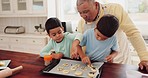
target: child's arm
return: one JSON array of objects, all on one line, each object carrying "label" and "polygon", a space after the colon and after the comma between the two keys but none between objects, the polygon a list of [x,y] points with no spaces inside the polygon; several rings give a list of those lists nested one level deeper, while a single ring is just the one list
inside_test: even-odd
[{"label": "child's arm", "polygon": [[70,52],[71,58],[75,58],[78,59],[79,57],[77,50],[77,47],[80,43],[82,39],[83,35],[80,33],[76,33],[76,35],[72,44],[71,51]]},{"label": "child's arm", "polygon": [[108,62],[112,63],[114,58],[117,56],[118,52],[116,51],[112,51],[114,52],[110,52],[112,53],[105,58],[107,62]]},{"label": "child's arm", "polygon": [[52,39],[50,39],[47,45],[42,49],[40,53],[40,57],[44,57],[46,55],[50,55],[52,53],[50,52],[52,48],[53,43],[52,45]]},{"label": "child's arm", "polygon": [[79,44],[77,47],[77,52],[78,52],[83,63],[90,65],[91,65],[91,62],[88,56],[86,56],[82,49],[82,48]]},{"label": "child's arm", "polygon": [[79,55],[77,51],[77,47],[80,43],[81,42],[77,39],[73,41],[71,49],[71,58],[74,59],[72,58],[77,59],[79,58]]},{"label": "child's arm", "polygon": [[117,36],[113,36],[114,40],[114,43],[112,47],[111,48],[112,51],[111,51],[110,55],[107,56],[106,59],[107,62],[111,62],[112,63],[114,58],[116,57],[119,51],[119,48],[118,43],[116,37]]},{"label": "child's arm", "polygon": [[59,52],[60,53],[51,53],[52,57],[52,58],[56,59],[60,59],[64,56],[63,53]]}]

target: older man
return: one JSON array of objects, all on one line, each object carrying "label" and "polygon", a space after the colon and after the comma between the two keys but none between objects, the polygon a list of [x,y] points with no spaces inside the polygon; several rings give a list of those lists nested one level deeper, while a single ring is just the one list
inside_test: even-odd
[{"label": "older man", "polygon": [[120,51],[116,58],[114,60],[115,64],[116,63],[130,64],[130,55],[129,44],[128,39],[129,39],[131,43],[134,47],[137,52],[139,57],[140,57],[141,63],[140,61],[139,65],[142,70],[145,66],[148,72],[148,51],[146,47],[146,45],[143,38],[142,37],[140,33],[133,23],[128,15],[119,4],[112,4],[114,3],[106,4],[99,4],[101,3],[94,1],[96,0],[77,0],[77,9],[80,15],[83,19],[81,19],[80,23],[79,21],[79,25],[77,30],[82,33],[86,30],[90,28],[94,28],[91,26],[95,26],[91,24],[96,24],[100,19],[103,15],[107,14],[111,14],[117,17],[119,21],[119,28],[117,32],[116,33],[118,40]]}]

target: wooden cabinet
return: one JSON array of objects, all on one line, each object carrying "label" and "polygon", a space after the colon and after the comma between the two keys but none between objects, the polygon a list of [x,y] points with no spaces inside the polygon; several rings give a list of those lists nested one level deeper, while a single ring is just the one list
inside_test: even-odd
[{"label": "wooden cabinet", "polygon": [[46,11],[47,5],[47,1],[45,0],[0,0],[0,17],[19,17],[17,16],[22,17],[26,17],[30,16],[28,17],[35,16],[39,16],[37,17],[42,16],[47,16],[47,9]]},{"label": "wooden cabinet", "polygon": [[25,52],[30,53],[39,54],[42,48],[47,44],[48,41],[47,38],[48,40],[47,36],[26,36],[20,35],[22,36],[18,36],[10,35],[12,36],[8,35],[10,36],[5,35],[4,37],[4,35],[0,35],[0,49],[5,50],[17,51],[21,52]]}]

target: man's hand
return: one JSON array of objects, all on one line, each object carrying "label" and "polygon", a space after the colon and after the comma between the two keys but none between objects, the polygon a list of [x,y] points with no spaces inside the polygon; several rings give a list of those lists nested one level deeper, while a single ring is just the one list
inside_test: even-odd
[{"label": "man's hand", "polygon": [[143,70],[144,68],[145,67],[148,73],[148,60],[144,60],[140,62],[139,65],[140,69]]}]

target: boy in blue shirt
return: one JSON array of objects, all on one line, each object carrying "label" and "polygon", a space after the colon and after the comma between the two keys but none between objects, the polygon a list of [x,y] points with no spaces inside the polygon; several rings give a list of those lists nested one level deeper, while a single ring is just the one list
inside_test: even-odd
[{"label": "boy in blue shirt", "polygon": [[[83,63],[86,63],[91,64],[91,61],[89,60],[98,61],[102,61],[113,62],[113,60],[117,54],[118,50],[118,44],[116,38],[116,36],[114,35],[117,30],[119,26],[118,20],[115,16],[108,14],[106,15],[104,15],[97,24],[97,26],[93,26],[96,28],[88,29],[88,30],[84,32],[83,37],[83,39],[78,47],[78,50],[77,50]],[[82,50],[82,46],[86,46],[86,51],[85,54]]]},{"label": "boy in blue shirt", "polygon": [[[57,59],[59,59],[63,57],[67,57],[70,58],[70,50],[71,52],[73,51],[77,51],[76,46],[79,45],[80,41],[81,41],[83,36],[81,35],[83,34],[77,33],[73,34],[66,32],[64,34],[64,28],[62,26],[61,21],[57,18],[50,18],[46,21],[45,26],[45,28],[50,38],[49,42],[48,43],[42,50],[40,53],[40,56],[43,57],[46,55],[52,55],[52,58]],[[54,51],[55,52],[51,52],[52,48]]]}]

